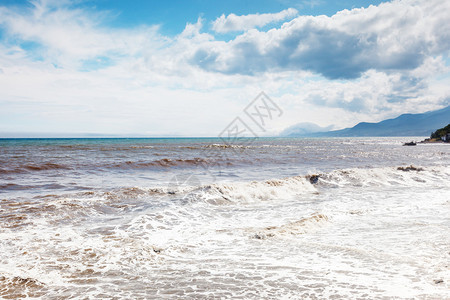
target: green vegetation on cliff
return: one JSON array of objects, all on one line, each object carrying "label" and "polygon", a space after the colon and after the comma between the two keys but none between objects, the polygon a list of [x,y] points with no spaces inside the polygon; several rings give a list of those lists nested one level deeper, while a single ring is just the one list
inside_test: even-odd
[{"label": "green vegetation on cliff", "polygon": [[442,128],[437,130],[431,134],[430,138],[435,139],[439,139],[449,133],[450,133],[450,124],[448,124],[448,125]]}]

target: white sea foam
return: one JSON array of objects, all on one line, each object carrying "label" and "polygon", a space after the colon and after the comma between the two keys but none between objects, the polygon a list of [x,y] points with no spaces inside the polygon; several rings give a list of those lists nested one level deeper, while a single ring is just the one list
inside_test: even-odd
[{"label": "white sea foam", "polygon": [[162,187],[129,187],[51,196],[31,200],[13,199],[1,201],[2,217],[11,220],[0,225],[0,274],[0,296],[7,297],[16,294],[24,284],[28,286],[23,297],[52,297],[99,298],[113,295],[118,298],[206,298],[212,296],[227,298],[423,298],[442,299],[447,297],[450,279],[448,248],[450,176],[449,166],[417,167],[423,169],[403,171],[396,167],[352,168],[272,180],[229,182],[184,187],[175,191]]},{"label": "white sea foam", "polygon": [[450,178],[450,168],[445,166],[426,167],[428,168],[409,166],[401,166],[397,167],[373,168],[358,168],[337,170],[320,176],[319,181],[321,185],[328,186],[344,187],[347,186],[394,186],[399,185],[406,186],[440,186],[443,184],[447,186]]},{"label": "white sea foam", "polygon": [[294,197],[300,193],[309,193],[317,191],[304,176],[299,176],[282,179],[275,179],[263,181],[243,182],[232,182],[208,185],[196,190],[191,193],[196,199],[203,199],[210,203],[218,204],[222,204],[238,202],[243,203],[248,203],[256,201],[264,201],[274,199],[289,199]]}]

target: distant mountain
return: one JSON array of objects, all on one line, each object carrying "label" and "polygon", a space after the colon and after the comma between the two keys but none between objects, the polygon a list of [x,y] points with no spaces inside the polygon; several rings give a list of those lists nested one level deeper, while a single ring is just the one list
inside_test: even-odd
[{"label": "distant mountain", "polygon": [[283,136],[302,136],[314,133],[321,132],[329,131],[333,126],[323,127],[321,127],[313,123],[305,122],[303,123],[299,123],[285,129],[280,135]]},{"label": "distant mountain", "polygon": [[353,127],[340,130],[293,135],[289,136],[327,137],[347,137],[370,136],[430,136],[431,133],[437,129],[445,126],[450,123],[450,105],[448,107],[438,110],[417,114],[403,114],[398,117],[393,119],[389,119],[376,123],[372,123],[362,122]]}]

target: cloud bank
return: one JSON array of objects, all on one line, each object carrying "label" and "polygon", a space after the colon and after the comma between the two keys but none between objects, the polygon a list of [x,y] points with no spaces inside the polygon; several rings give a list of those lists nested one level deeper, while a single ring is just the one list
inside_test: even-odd
[{"label": "cloud bank", "polygon": [[278,72],[286,70],[308,70],[322,75],[330,79],[351,79],[359,77],[366,71],[371,69],[387,72],[394,70],[411,70],[420,66],[428,56],[439,55],[448,52],[450,44],[450,22],[448,22],[449,1],[395,1],[365,8],[341,11],[331,17],[323,16],[300,16],[276,29],[265,32],[254,30],[245,33],[226,43],[214,42],[197,50],[191,61],[206,70],[220,73],[253,75],[263,72]]}]

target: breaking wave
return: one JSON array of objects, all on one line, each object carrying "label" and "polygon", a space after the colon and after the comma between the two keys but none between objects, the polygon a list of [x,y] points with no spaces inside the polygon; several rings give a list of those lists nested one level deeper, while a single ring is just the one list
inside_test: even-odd
[{"label": "breaking wave", "polygon": [[263,181],[242,182],[222,183],[213,184],[204,186],[192,191],[189,195],[191,198],[200,199],[212,204],[221,205],[236,202],[244,202],[265,201],[275,199],[283,199],[292,197],[298,194],[317,191],[315,187],[303,176],[296,176],[283,179],[275,179]]},{"label": "breaking wave", "polygon": [[323,187],[341,187],[350,186],[354,187],[375,186],[400,186],[434,185],[436,184],[441,185],[445,182],[449,182],[450,176],[450,168],[445,166],[427,167],[401,166],[399,167],[369,168],[340,169],[328,173],[315,175],[317,185]]},{"label": "breaking wave", "polygon": [[329,221],[329,217],[323,214],[316,213],[310,216],[300,219],[300,220],[277,226],[271,226],[260,229],[253,235],[250,237],[257,239],[265,239],[274,237],[279,236],[284,236],[299,235],[312,232],[317,230],[326,225]]},{"label": "breaking wave", "polygon": [[328,173],[302,176],[297,176],[280,179],[275,179],[263,181],[241,182],[218,183],[185,189],[181,192],[185,198],[190,199],[203,200],[209,203],[219,205],[237,202],[244,202],[265,201],[275,199],[290,199],[298,195],[308,193],[319,193],[321,188],[380,186],[422,186],[441,185],[445,182],[450,183],[450,168],[446,167],[435,167],[425,168],[411,166],[407,167],[401,167],[362,169],[357,168],[336,170]]},{"label": "breaking wave", "polygon": [[[322,173],[259,181],[241,182],[222,182],[210,184],[201,184],[199,180],[193,181],[194,185],[178,185],[173,184],[149,187],[123,187],[104,191],[100,189],[63,195],[63,199],[91,199],[96,205],[101,202],[116,209],[124,209],[117,204],[124,200],[130,201],[134,200],[145,201],[151,199],[152,203],[160,198],[169,198],[175,201],[181,200],[186,203],[193,203],[202,202],[214,205],[225,205],[240,204],[276,200],[288,200],[297,199],[298,195],[320,194],[322,189],[339,188],[349,188],[387,186],[397,186],[450,187],[450,168],[445,166],[435,167],[421,167],[408,166],[402,167],[368,168],[339,169],[328,173]],[[19,190],[29,188],[26,186],[19,186],[12,184],[7,184],[0,187],[9,190]]]},{"label": "breaking wave", "polygon": [[94,195],[109,200],[163,197],[169,197],[190,202],[203,201],[210,204],[219,205],[224,205],[236,203],[249,203],[257,201],[267,201],[275,199],[291,199],[303,194],[315,194],[320,193],[321,189],[333,188],[381,186],[419,186],[450,185],[450,167],[428,167],[424,168],[411,166],[406,167],[364,168],[340,169],[327,173],[321,173],[260,181],[242,182],[223,182],[203,185],[198,181],[193,185],[174,185],[145,188],[141,187],[126,187],[104,192],[86,192],[81,194],[85,196]]}]

